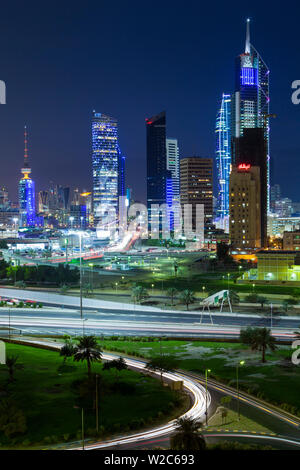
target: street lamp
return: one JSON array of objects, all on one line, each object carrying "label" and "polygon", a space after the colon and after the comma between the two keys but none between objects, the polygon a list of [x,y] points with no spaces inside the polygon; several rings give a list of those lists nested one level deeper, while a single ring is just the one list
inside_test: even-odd
[{"label": "street lamp", "polygon": [[17,230],[17,226],[18,218],[16,218],[16,217],[12,219],[14,223],[15,227],[15,230]]},{"label": "street lamp", "polygon": [[206,418],[206,427],[208,424],[208,394],[207,387],[208,375],[211,371],[210,369],[206,369],[205,372],[205,386],[206,406],[206,410],[205,414]]},{"label": "street lamp", "polygon": [[85,336],[85,321],[89,320],[87,318],[83,318],[82,320],[83,332],[83,336]]},{"label": "street lamp", "polygon": [[153,292],[154,284],[151,284],[152,290],[152,295],[153,297]]},{"label": "street lamp", "polygon": [[227,281],[228,289],[229,291],[229,283],[230,273],[228,273],[227,275],[227,279],[228,283]]},{"label": "street lamp", "polygon": [[71,217],[70,215],[69,220],[71,224],[71,230],[73,227],[74,218],[72,215]]},{"label": "street lamp", "polygon": [[255,289],[255,284],[253,282],[252,286],[253,290],[253,294]]},{"label": "street lamp", "polygon": [[116,289],[116,293],[117,295],[117,290],[118,284],[117,282],[115,283]]},{"label": "street lamp", "polygon": [[205,294],[205,286],[203,286],[202,288],[203,294],[203,298]]},{"label": "street lamp", "polygon": [[93,268],[94,264],[93,263],[89,263],[89,267],[91,268],[90,273],[90,282],[91,288],[93,291]]},{"label": "street lamp", "polygon": [[239,399],[239,366],[243,366],[245,363],[245,361],[243,360],[239,362],[236,367],[236,372],[237,390],[237,402],[238,416],[238,420],[240,420],[240,406]]}]

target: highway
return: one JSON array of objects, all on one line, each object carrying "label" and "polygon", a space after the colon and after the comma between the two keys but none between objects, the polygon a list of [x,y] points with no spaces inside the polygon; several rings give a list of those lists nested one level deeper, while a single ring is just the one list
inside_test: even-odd
[{"label": "highway", "polygon": [[25,333],[58,334],[81,334],[83,327],[86,333],[101,335],[109,334],[144,335],[160,335],[194,337],[221,337],[234,338],[239,336],[241,327],[252,326],[265,326],[270,328],[272,323],[272,334],[281,340],[291,340],[295,337],[294,332],[300,325],[299,317],[281,316],[273,316],[272,320],[267,316],[256,314],[242,314],[226,312],[222,313],[212,311],[212,324],[209,316],[206,312],[200,325],[201,311],[195,312],[168,310],[163,310],[154,307],[144,306],[93,299],[83,299],[83,312],[84,322],[80,318],[78,297],[44,292],[4,288],[0,288],[0,296],[25,300],[28,299],[35,300],[51,307],[42,309],[0,308],[0,326],[9,326],[21,330]]}]

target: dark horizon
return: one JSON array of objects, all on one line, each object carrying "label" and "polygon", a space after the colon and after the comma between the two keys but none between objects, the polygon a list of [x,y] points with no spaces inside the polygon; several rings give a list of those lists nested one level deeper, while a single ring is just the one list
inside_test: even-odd
[{"label": "dark horizon", "polygon": [[146,178],[146,142],[145,119],[165,109],[167,114],[167,137],[178,138],[181,157],[195,155],[215,157],[214,127],[221,92],[232,93],[234,86],[234,62],[237,55],[243,52],[247,17],[251,17],[251,41],[270,68],[271,112],[278,115],[271,123],[271,157],[273,161],[273,182],[281,185],[283,195],[299,202],[297,187],[300,164],[297,160],[300,151],[298,139],[300,107],[291,103],[291,82],[300,78],[299,53],[297,49],[299,4],[288,10],[270,9],[271,3],[252,2],[251,7],[233,1],[221,6],[200,5],[193,1],[182,7],[182,3],[167,0],[157,9],[133,0],[128,7],[121,2],[113,6],[103,2],[87,1],[83,7],[78,1],[68,5],[54,1],[46,6],[34,1],[20,5],[14,2],[2,8],[0,23],[0,48],[1,66],[0,79],[7,83],[7,104],[0,106],[0,152],[2,168],[0,183],[7,186],[12,200],[17,200],[17,185],[20,178],[24,152],[23,133],[27,124],[30,166],[37,191],[47,189],[50,181],[91,190],[91,119],[93,110],[115,117],[119,123],[119,139],[121,150],[126,156],[126,186],[132,187],[135,198],[145,200]]}]

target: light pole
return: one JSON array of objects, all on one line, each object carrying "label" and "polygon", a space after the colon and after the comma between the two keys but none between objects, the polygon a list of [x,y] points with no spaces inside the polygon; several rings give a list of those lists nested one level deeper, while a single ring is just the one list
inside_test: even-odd
[{"label": "light pole", "polygon": [[13,221],[15,226],[15,230],[17,230],[17,226],[18,218],[13,218]]},{"label": "light pole", "polygon": [[93,263],[89,263],[89,267],[91,268],[90,271],[90,282],[91,288],[93,291],[93,265],[94,267]]},{"label": "light pole", "polygon": [[87,318],[83,318],[85,319],[82,319],[83,332],[83,336],[85,336],[85,321],[89,320]]},{"label": "light pole", "polygon": [[116,295],[118,291],[118,289],[117,291],[118,285],[117,281],[115,284],[116,288]]},{"label": "light pole", "polygon": [[239,394],[239,366],[243,366],[245,363],[245,361],[241,361],[237,364],[236,368],[236,372],[237,390],[237,402],[238,416],[238,420],[240,420],[240,411]]},{"label": "light pole", "polygon": [[205,415],[206,419],[206,427],[208,424],[208,393],[207,388],[208,374],[212,371],[209,369],[205,369],[205,385],[206,407]]},{"label": "light pole", "polygon": [[68,262],[68,240],[66,237],[64,240],[65,244],[66,260],[66,265]]},{"label": "light pole", "polygon": [[68,218],[70,219],[69,220],[71,224],[71,230],[73,227],[74,217],[72,216]]},{"label": "light pole", "polygon": [[99,418],[98,401],[98,374],[96,374],[96,397],[95,401],[96,409],[96,431],[98,434],[99,428]]},{"label": "light pole", "polygon": [[255,290],[255,284],[253,282],[252,286],[253,290],[253,294]]},{"label": "light pole", "polygon": [[82,450],[85,450],[85,446],[84,431],[84,411],[83,407],[81,411],[82,431]]},{"label": "light pole", "polygon": [[202,287],[203,295],[203,299],[205,295],[205,286]]},{"label": "light pole", "polygon": [[152,290],[152,298],[153,296],[153,292],[154,284],[151,284]]},{"label": "light pole", "polygon": [[228,292],[229,290],[229,283],[230,273],[228,273],[227,276],[227,282]]},{"label": "light pole", "polygon": [[271,329],[272,331],[273,321],[273,317],[272,319],[273,311],[272,313],[273,309],[273,305],[271,302],[270,307],[270,311],[271,325]]}]

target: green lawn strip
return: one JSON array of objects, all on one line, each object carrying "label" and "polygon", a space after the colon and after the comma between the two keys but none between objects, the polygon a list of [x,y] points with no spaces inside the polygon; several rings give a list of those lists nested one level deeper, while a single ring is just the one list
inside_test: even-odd
[{"label": "green lawn strip", "polygon": [[196,341],[162,340],[161,342],[157,340],[153,341],[104,340],[101,344],[106,349],[116,353],[121,352],[126,354],[139,356],[147,358],[160,353],[174,355],[180,360],[179,368],[184,370],[193,371],[203,375],[206,368],[211,370],[210,376],[233,387],[236,387],[236,365],[242,358],[246,364],[240,367],[239,380],[241,390],[263,399],[296,415],[300,416],[300,400],[298,392],[300,388],[300,367],[291,363],[292,350],[287,346],[279,346],[275,352],[267,352],[267,363],[261,364],[261,353],[250,351],[247,346],[236,343],[220,343]]},{"label": "green lawn strip", "polygon": [[216,413],[209,419],[208,426],[205,430],[210,431],[218,430],[235,431],[245,431],[250,432],[265,433],[270,434],[271,432],[269,429],[246,417],[241,414],[238,420],[238,414],[232,410],[228,409],[228,413],[226,417],[222,419],[221,413]]},{"label": "green lawn strip", "polygon": [[[57,352],[25,346],[11,344],[7,344],[7,355],[18,355],[20,363],[24,365],[23,370],[17,370],[15,374],[16,381],[7,385],[8,373],[5,365],[0,365],[0,399],[11,398],[18,408],[22,410],[26,417],[28,430],[26,434],[9,440],[0,431],[0,442],[2,446],[19,445],[26,441],[26,445],[74,440],[79,437],[81,426],[81,411],[78,407],[78,390],[75,384],[87,377],[86,363],[74,363],[70,358],[67,362],[67,371],[60,372],[58,368],[62,363],[62,359]],[[102,364],[93,364],[92,370],[98,373],[104,380],[102,390],[100,385],[99,410],[99,416],[100,426],[104,426],[103,435],[110,435],[114,433],[134,430],[160,422],[165,422],[170,416],[180,412],[182,406],[187,407],[186,402],[167,387],[162,387],[159,380],[130,370],[121,372],[118,380],[115,371],[102,371]],[[85,406],[85,428],[87,432],[95,428],[95,412],[91,399]],[[115,389],[113,385],[119,381],[125,384],[125,390]]]}]

